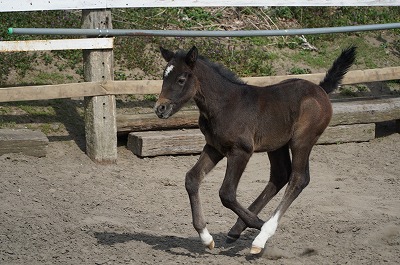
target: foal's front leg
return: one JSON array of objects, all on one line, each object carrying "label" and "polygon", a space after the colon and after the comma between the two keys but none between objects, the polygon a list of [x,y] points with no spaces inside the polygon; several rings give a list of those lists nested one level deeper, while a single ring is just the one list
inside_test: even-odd
[{"label": "foal's front leg", "polygon": [[212,237],[207,230],[203,212],[199,195],[199,189],[201,182],[206,174],[210,172],[215,166],[223,157],[219,152],[209,145],[207,144],[204,148],[201,154],[199,159],[192,169],[187,172],[185,181],[185,185],[189,198],[191,206],[193,223],[194,228],[198,232],[200,237],[203,244],[210,249],[214,249],[214,242]]}]

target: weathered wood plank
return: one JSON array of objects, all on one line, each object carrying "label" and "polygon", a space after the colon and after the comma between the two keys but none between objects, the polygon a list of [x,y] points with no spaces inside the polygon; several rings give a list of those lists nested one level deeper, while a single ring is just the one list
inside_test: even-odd
[{"label": "weathered wood plank", "polygon": [[57,50],[64,50],[87,49],[113,49],[113,38],[87,38],[85,39],[69,39],[47,40],[39,40],[17,41],[0,41],[0,52],[40,51]]},{"label": "weathered wood plank", "polygon": [[139,132],[129,133],[128,139],[127,148],[133,152],[134,154],[142,157],[163,155],[180,154],[193,154],[201,152],[202,149],[205,143],[204,137],[199,129],[191,129],[189,130],[159,131]]},{"label": "weathered wood plank", "polygon": [[21,153],[25,155],[33,156],[38,157],[44,157],[47,153],[48,139],[45,134],[39,131],[34,131],[26,129],[0,129],[0,155],[12,153]]},{"label": "weathered wood plank", "polygon": [[[120,81],[108,82],[102,85],[105,90],[110,94],[157,94],[161,92],[162,80],[130,80],[128,81]],[[400,79],[400,67],[389,67],[385,68],[375,69],[355,70],[349,71],[345,76],[342,83],[343,85],[347,85],[361,83],[376,82]],[[307,80],[317,84],[325,77],[325,73],[317,73],[313,74],[292,75],[276,76],[250,77],[241,78],[250,85],[263,86],[272,85],[291,78],[299,78]]]},{"label": "weathered wood plank", "polygon": [[[380,81],[395,80],[400,79],[400,67],[388,67],[388,68],[357,70],[349,71],[345,76],[342,82],[343,85],[347,85],[352,84],[374,82]],[[314,74],[288,75],[282,76],[249,77],[242,79],[249,84],[259,86],[263,86],[272,85],[291,78],[297,78],[304,79],[317,84],[323,79],[326,73],[316,73]]]},{"label": "weathered wood plank", "polygon": [[[116,117],[116,104],[114,95],[109,95],[105,96],[85,97],[85,123],[86,145],[86,153],[93,161],[104,164],[111,163],[115,163],[117,159],[117,140]],[[112,50],[84,50],[83,54],[84,60],[84,78],[86,82],[102,82],[113,79],[113,66],[114,62]],[[111,17],[111,10],[106,10],[102,11],[84,10],[82,12],[83,28],[112,28]]]},{"label": "weathered wood plank", "polygon": [[[157,94],[161,92],[162,80],[141,80],[119,81],[107,80],[105,77],[104,79],[88,81],[84,83],[79,83],[55,85],[16,87],[0,88],[0,102],[31,100],[37,100],[89,96],[111,95],[132,94]],[[350,84],[370,82],[400,79],[400,67],[391,67],[387,68],[349,71],[346,75],[343,84]],[[261,86],[271,85],[290,78],[300,78],[319,83],[325,74],[319,74],[300,75],[282,76],[276,76],[256,77],[242,78],[250,84]],[[92,54],[98,53],[98,51],[91,51]]]},{"label": "weathered wood plank", "polygon": [[162,80],[144,80],[122,81],[104,80],[103,82],[89,81],[82,83],[74,83],[51,85],[24,86],[14,87],[8,87],[0,88],[0,102],[24,101],[35,100],[42,100],[64,98],[73,98],[89,96],[103,96],[110,95],[133,94],[141,95],[142,94],[155,94],[159,93],[162,84]]},{"label": "weathered wood plank", "polygon": [[107,94],[113,94],[117,95],[126,94],[136,94],[140,95],[147,94],[160,94],[162,85],[162,80],[129,80],[127,81],[116,81],[106,82],[101,85],[107,92]]},{"label": "weathered wood plank", "polygon": [[[157,131],[139,132],[133,132],[128,135],[128,139],[127,148],[140,157],[164,155],[187,154],[195,154],[201,152],[205,143],[205,140],[203,135],[199,129],[190,129],[186,130]],[[329,144],[351,142],[357,142],[368,141],[375,138],[375,124],[356,124],[352,125],[340,125],[327,128],[316,144]]]},{"label": "weathered wood plank", "polygon": [[400,119],[400,98],[387,98],[385,99],[366,100],[360,101],[334,102],[333,104],[333,116],[330,125],[348,124],[363,123],[370,123],[386,121]]},{"label": "weathered wood plank", "polygon": [[[104,83],[102,86],[109,94],[157,94],[161,92],[162,80],[132,80],[128,81],[116,81]],[[354,70],[348,72],[345,76],[342,83],[344,85],[393,80],[400,79],[400,66],[398,67],[391,67],[376,69]],[[313,74],[292,75],[276,76],[250,77],[241,78],[250,85],[263,86],[272,85],[291,78],[299,78],[307,80],[317,84],[325,77],[325,73],[317,73]]]},{"label": "weathered wood plank", "polygon": [[130,114],[121,114],[117,115],[117,131],[120,133],[128,133],[134,131],[165,130],[174,129],[180,129],[185,128],[185,129],[198,127],[198,119],[199,115],[198,111],[182,111],[175,114],[168,119],[160,119],[153,113],[128,115]]},{"label": "weathered wood plank", "polygon": [[[387,98],[385,99],[366,100],[358,101],[333,102],[333,116],[329,126],[360,123],[371,123],[394,120],[400,119],[400,98]],[[126,114],[117,116],[117,131],[120,133],[125,133],[133,131],[159,130],[166,129],[192,128],[199,127],[197,125],[199,114],[197,110],[191,111],[182,111],[177,113],[168,119],[159,119],[154,113],[144,114],[140,114],[130,115]]]},{"label": "weathered wood plank", "polygon": [[375,123],[371,123],[367,124],[362,124],[340,125],[328,127],[318,140],[316,144],[332,144],[337,143],[356,142],[360,142],[367,141],[371,140],[375,138]]},{"label": "weathered wood plank", "polygon": [[151,1],[145,0],[137,0],[133,1],[121,0],[80,0],[58,1],[9,1],[5,0],[0,2],[0,12],[48,10],[88,9],[122,8],[156,7],[198,7],[233,6],[317,6],[393,6],[400,5],[398,0],[341,0],[305,0],[288,0],[284,1],[274,0],[265,1],[259,0],[222,0],[218,1],[210,0],[155,0]]},{"label": "weathered wood plank", "polygon": [[83,83],[74,83],[54,85],[27,86],[13,87],[8,87],[0,88],[0,102],[26,101],[33,100],[42,100],[62,98],[75,98],[87,96],[100,95],[106,95],[107,93],[104,89],[99,83],[95,82],[87,82]]}]

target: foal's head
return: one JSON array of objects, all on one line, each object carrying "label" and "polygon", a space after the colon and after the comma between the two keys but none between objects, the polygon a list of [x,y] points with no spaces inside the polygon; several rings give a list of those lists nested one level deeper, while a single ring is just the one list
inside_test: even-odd
[{"label": "foal's head", "polygon": [[193,46],[193,48],[187,53],[180,51],[176,53],[173,52],[160,47],[160,50],[163,57],[168,63],[163,74],[163,83],[161,93],[158,100],[155,105],[154,109],[159,118],[168,118],[178,111],[187,102],[196,94],[197,88],[196,81],[194,77],[193,70],[198,57],[198,52],[197,48]]}]

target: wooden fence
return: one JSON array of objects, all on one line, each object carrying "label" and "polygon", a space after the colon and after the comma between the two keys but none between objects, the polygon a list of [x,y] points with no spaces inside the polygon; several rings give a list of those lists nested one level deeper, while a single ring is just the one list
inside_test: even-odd
[{"label": "wooden fence", "polygon": [[[64,84],[56,85],[0,88],[0,102],[27,100],[36,100],[60,98],[85,97],[85,116],[86,152],[91,159],[100,163],[114,163],[117,158],[117,132],[115,94],[155,94],[160,92],[161,86],[161,80],[113,81],[113,38],[88,38],[73,40],[47,40],[8,42],[0,42],[0,52],[42,50],[77,49],[84,49],[84,75],[85,83]],[[205,6],[264,6],[266,1],[230,0],[216,2],[209,0],[158,0],[152,1],[140,0],[134,1],[112,0],[88,0],[52,1],[0,1],[0,12],[71,9],[82,9],[83,23],[82,28],[112,29],[111,12],[108,8],[149,7]],[[372,0],[352,1],[331,0],[323,1],[311,0],[303,1],[289,0],[285,2],[275,0],[267,2],[269,6],[338,6],[349,5],[353,6],[390,5],[399,5],[399,1],[388,0],[370,1]],[[391,67],[391,68],[350,71],[343,82],[347,84],[400,79],[400,67]],[[256,85],[265,85],[275,83],[287,78],[285,75],[278,77],[266,77],[244,78],[248,83]],[[314,74],[298,76],[311,81],[318,82],[323,74]]]},{"label": "wooden fence", "polygon": [[[0,88],[0,102],[24,101],[33,100],[42,100],[62,98],[72,98],[94,96],[121,95],[126,94],[135,94],[139,95],[150,94],[156,94],[160,93],[162,80],[141,80],[119,81],[108,80],[108,81],[95,82],[73,83],[54,85],[48,85],[28,86]],[[376,69],[357,70],[349,71],[346,75],[342,83],[344,85],[382,81],[395,80],[400,79],[400,66],[398,67],[391,67]],[[325,73],[318,73],[312,74],[257,77],[247,77],[242,79],[249,84],[261,86],[274,84],[290,78],[300,78],[308,80],[317,84],[324,77]]]}]

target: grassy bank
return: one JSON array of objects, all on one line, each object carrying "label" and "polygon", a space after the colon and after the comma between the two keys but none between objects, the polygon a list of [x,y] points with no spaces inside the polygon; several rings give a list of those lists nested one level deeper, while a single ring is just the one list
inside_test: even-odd
[{"label": "grassy bank", "polygon": [[[399,64],[400,40],[396,37],[400,30],[392,30],[362,33],[315,35],[306,36],[306,41],[317,49],[313,51],[304,49],[304,39],[297,37],[196,38],[130,37],[116,37],[115,58],[115,78],[120,80],[129,79],[160,79],[163,63],[159,56],[158,47],[162,45],[173,49],[190,47],[196,44],[202,54],[229,67],[240,76],[255,76],[305,72],[310,72],[326,68],[340,49],[351,44],[359,45],[358,66],[365,68],[372,68]],[[159,8],[137,9],[112,9],[113,27],[121,29],[180,29],[207,30],[276,29],[338,26],[396,22],[400,20],[400,7],[342,7],[338,8],[326,7],[286,7],[266,8],[244,7],[238,8],[227,7],[223,8]],[[0,85],[61,83],[81,81],[83,72],[81,51],[55,51],[51,52],[11,53],[0,54]],[[6,35],[6,27],[30,27],[81,28],[81,11],[45,11],[36,12],[0,13],[0,22],[4,27],[0,36],[1,40],[15,40],[61,38],[61,36],[36,36]]]}]

